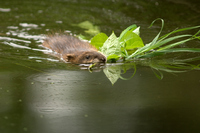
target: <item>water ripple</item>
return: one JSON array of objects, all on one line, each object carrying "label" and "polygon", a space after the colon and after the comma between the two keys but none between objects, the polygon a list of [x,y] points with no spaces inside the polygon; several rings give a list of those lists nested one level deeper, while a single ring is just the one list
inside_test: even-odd
[{"label": "water ripple", "polygon": [[21,42],[27,43],[31,43],[31,41],[27,41],[25,40],[19,39],[8,37],[1,37],[0,35],[0,40],[12,41]]},{"label": "water ripple", "polygon": [[12,10],[9,8],[0,8],[0,12],[10,12]]}]

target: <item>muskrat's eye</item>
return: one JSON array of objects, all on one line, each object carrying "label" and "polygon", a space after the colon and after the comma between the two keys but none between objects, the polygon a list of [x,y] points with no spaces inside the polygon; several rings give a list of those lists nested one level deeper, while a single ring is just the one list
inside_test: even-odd
[{"label": "muskrat's eye", "polygon": [[90,57],[90,55],[86,55],[86,59],[89,59]]}]

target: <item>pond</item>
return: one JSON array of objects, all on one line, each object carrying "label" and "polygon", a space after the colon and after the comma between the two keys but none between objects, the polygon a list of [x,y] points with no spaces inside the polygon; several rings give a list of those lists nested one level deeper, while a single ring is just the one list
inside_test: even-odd
[{"label": "pond", "polygon": [[[197,0],[167,0],[163,1],[159,0],[142,1],[138,0],[101,0],[97,1],[89,0],[22,0],[18,1],[14,0],[0,1],[0,106],[0,133],[21,133],[25,132],[32,133],[132,133],[195,133],[199,131],[200,115],[200,71],[196,70],[187,71],[180,73],[172,73],[162,72],[163,78],[160,80],[150,66],[136,63],[136,68],[129,69],[122,76],[129,80],[117,79],[114,84],[106,77],[104,68],[91,72],[81,66],[65,63],[54,57],[45,53],[45,49],[41,47],[45,35],[56,32],[63,32],[75,35],[83,35],[88,38],[92,38],[96,32],[76,26],[77,24],[88,21],[98,28],[98,30],[109,35],[114,31],[118,36],[124,28],[130,25],[135,24],[141,27],[141,37],[145,44],[151,41],[157,34],[160,30],[160,24],[156,23],[153,27],[148,28],[152,21],[158,18],[164,19],[165,23],[163,34],[178,28],[200,25],[200,2]],[[182,46],[197,47],[200,45],[200,41],[193,41]],[[170,55],[170,58],[178,56],[185,57],[193,56],[193,52],[179,55]],[[114,66],[124,66],[120,64],[111,64]],[[194,64],[200,64],[198,60]]]}]

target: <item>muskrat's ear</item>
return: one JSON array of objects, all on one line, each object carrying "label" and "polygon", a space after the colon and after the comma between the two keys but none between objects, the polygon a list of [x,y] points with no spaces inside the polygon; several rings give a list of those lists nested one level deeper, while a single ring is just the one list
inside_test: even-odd
[{"label": "muskrat's ear", "polygon": [[67,54],[65,55],[64,55],[63,59],[68,62],[72,62],[75,58],[75,54]]}]

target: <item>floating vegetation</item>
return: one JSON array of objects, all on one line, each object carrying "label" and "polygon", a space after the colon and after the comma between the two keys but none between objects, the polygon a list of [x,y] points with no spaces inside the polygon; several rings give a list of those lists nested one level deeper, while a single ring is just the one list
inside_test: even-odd
[{"label": "floating vegetation", "polygon": [[[163,79],[163,75],[161,71],[169,72],[171,73],[184,72],[189,70],[200,69],[200,65],[194,65],[189,63],[200,59],[200,57],[195,57],[183,59],[168,59],[152,60],[159,56],[165,55],[168,53],[182,53],[186,52],[195,53],[200,53],[200,48],[188,48],[176,47],[187,42],[194,40],[200,40],[200,35],[199,37],[200,30],[193,35],[187,34],[176,35],[181,32],[200,28],[200,26],[189,27],[175,30],[167,34],[160,36],[162,32],[164,25],[164,20],[159,18],[151,22],[150,28],[156,21],[160,20],[162,24],[159,32],[151,42],[145,45],[144,45],[143,41],[140,36],[140,27],[137,27],[135,24],[130,26],[123,31],[118,38],[114,32],[108,37],[105,33],[100,33],[95,36],[91,39],[91,44],[95,46],[102,53],[107,57],[107,62],[113,63],[114,62],[120,62],[125,64],[132,63],[132,65],[127,65],[117,66],[119,65],[111,66],[107,66],[104,70],[105,74],[113,85],[120,77],[122,80],[121,74],[126,72],[129,69],[134,68],[133,76],[136,71],[136,64],[142,64],[146,66],[150,66],[155,74],[159,79]],[[90,70],[92,66],[91,65]]]}]

